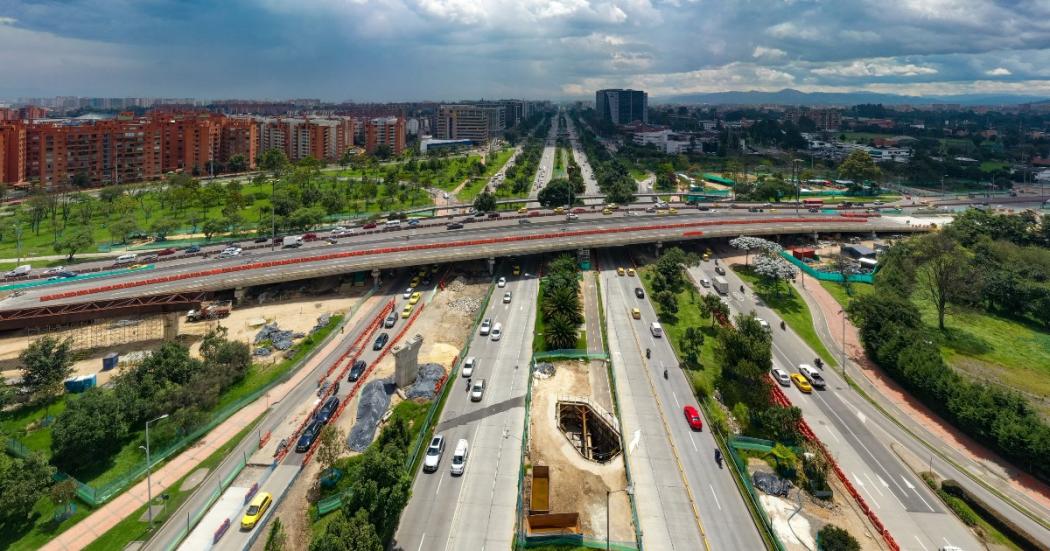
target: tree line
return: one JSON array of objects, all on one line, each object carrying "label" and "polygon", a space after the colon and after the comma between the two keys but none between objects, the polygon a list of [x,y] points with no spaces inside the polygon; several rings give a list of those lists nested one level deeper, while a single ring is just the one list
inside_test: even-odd
[{"label": "tree line", "polygon": [[620,160],[612,156],[587,127],[581,123],[580,114],[574,110],[570,115],[575,122],[580,143],[586,155],[599,189],[606,197],[607,202],[625,204],[633,202],[637,186],[635,180],[631,177],[627,168]]},{"label": "tree line", "polygon": [[584,320],[582,304],[580,299],[579,270],[575,261],[570,255],[561,255],[550,262],[547,267],[547,274],[541,279],[541,289],[540,308],[544,321],[544,339],[548,350],[572,349],[576,347],[579,326]]},{"label": "tree line", "polygon": [[937,345],[927,335],[928,330],[916,305],[910,299],[913,295],[930,302],[936,311],[939,328],[944,329],[945,319],[954,307],[983,308],[1003,316],[1025,319],[1047,325],[1050,283],[1050,250],[1045,249],[1049,217],[1044,216],[1040,224],[1033,215],[1013,216],[999,215],[973,210],[960,216],[942,232],[895,245],[883,257],[872,294],[853,299],[848,308],[870,358],[952,424],[1034,475],[1050,480],[1050,427],[1018,392],[965,379],[946,364]]}]

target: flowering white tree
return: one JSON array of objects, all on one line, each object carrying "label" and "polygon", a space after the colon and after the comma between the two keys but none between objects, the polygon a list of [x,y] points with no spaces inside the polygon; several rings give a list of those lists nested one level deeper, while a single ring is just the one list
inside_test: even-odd
[{"label": "flowering white tree", "polygon": [[767,254],[763,254],[756,257],[756,263],[754,267],[754,272],[758,275],[763,277],[774,289],[778,296],[780,292],[780,283],[784,280],[793,279],[797,272],[795,267],[779,255]]},{"label": "flowering white tree", "polygon": [[749,265],[749,255],[751,251],[760,251],[770,256],[778,255],[783,249],[779,244],[765,239],[751,236],[740,236],[733,239],[729,242],[732,247],[745,251],[745,265]]}]

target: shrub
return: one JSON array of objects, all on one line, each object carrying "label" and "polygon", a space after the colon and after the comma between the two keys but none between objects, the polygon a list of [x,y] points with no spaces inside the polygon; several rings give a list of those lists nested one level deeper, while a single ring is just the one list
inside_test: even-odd
[{"label": "shrub", "polygon": [[844,529],[834,525],[828,524],[821,529],[817,534],[818,542],[818,549],[825,551],[860,551],[860,544],[856,539]]}]

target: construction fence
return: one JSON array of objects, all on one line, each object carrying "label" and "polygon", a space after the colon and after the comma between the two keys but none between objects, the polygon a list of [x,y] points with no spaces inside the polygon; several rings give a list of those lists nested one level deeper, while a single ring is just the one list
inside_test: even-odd
[{"label": "construction fence", "polygon": [[[807,274],[816,279],[822,281],[843,282],[844,278],[842,274],[837,272],[830,272],[818,271],[804,262],[796,258],[788,251],[782,251],[781,256]],[[847,277],[849,282],[853,282],[874,284],[874,272],[865,274],[851,274]]]}]

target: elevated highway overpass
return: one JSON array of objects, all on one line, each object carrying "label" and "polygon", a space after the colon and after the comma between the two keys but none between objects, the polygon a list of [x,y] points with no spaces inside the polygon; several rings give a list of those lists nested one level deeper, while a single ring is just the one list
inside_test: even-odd
[{"label": "elevated highway overpass", "polygon": [[[121,315],[136,301],[164,303],[163,297],[191,294],[198,301],[204,293],[214,293],[283,282],[418,265],[654,243],[659,244],[688,240],[751,235],[768,236],[839,233],[864,234],[926,231],[891,219],[803,214],[708,212],[692,211],[673,216],[639,214],[606,216],[585,214],[571,223],[560,217],[511,217],[470,224],[465,229],[448,231],[443,224],[391,232],[358,235],[332,245],[270,251],[269,245],[258,245],[243,256],[223,260],[194,258],[158,264],[156,269],[119,274],[112,277],[47,285],[13,293],[0,301],[0,330],[66,322],[70,313],[90,311],[95,318],[109,315],[114,300],[123,301],[113,315]],[[194,300],[171,300],[164,308],[192,308]]]}]

